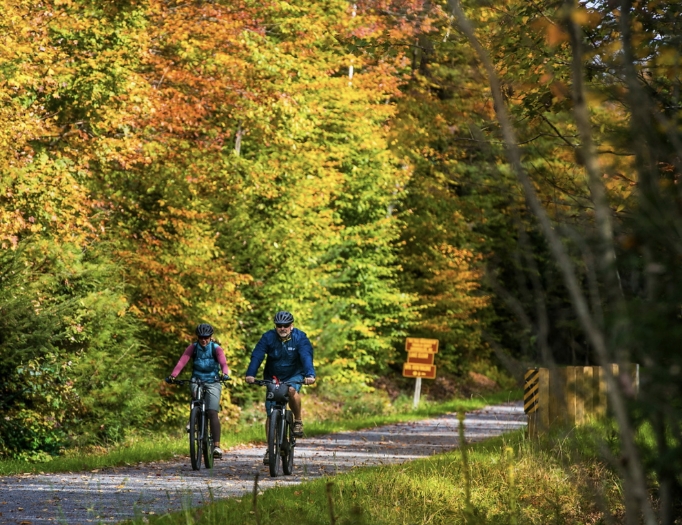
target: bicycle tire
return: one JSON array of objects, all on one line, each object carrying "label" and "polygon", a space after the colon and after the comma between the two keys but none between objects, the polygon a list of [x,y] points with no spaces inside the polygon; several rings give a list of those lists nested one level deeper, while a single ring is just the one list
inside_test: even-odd
[{"label": "bicycle tire", "polygon": [[201,442],[201,411],[200,407],[195,407],[191,410],[190,417],[190,430],[189,434],[190,448],[190,453],[191,465],[193,470],[200,470],[201,466],[202,443]]},{"label": "bicycle tire", "polygon": [[278,410],[273,410],[270,419],[270,426],[268,434],[269,469],[271,477],[278,477],[281,463],[280,449],[281,437],[281,412]]},{"label": "bicycle tire", "polygon": [[284,475],[290,475],[293,473],[294,461],[294,452],[296,439],[293,433],[293,415],[287,410],[286,417],[286,422],[284,430],[284,435],[282,441],[282,469]]},{"label": "bicycle tire", "polygon": [[202,446],[203,450],[204,464],[207,469],[212,469],[214,464],[213,449],[213,445],[214,441],[211,432],[209,418],[205,417],[204,439]]}]

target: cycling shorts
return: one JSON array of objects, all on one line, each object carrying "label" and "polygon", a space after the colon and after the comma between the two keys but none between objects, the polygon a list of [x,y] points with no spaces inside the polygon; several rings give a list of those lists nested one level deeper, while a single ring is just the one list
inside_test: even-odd
[{"label": "cycling shorts", "polygon": [[[300,392],[301,385],[303,382],[304,378],[303,374],[297,374],[286,379],[280,379],[281,382],[288,382],[295,383],[291,386],[298,392]],[[268,401],[266,398],[265,407],[267,416],[270,417],[273,408],[275,404],[273,401]]]},{"label": "cycling shorts", "polygon": [[[217,382],[205,384],[206,392],[204,400],[205,406],[207,410],[211,410],[220,411],[220,403],[222,386],[221,382]],[[191,383],[191,391],[193,399],[195,399],[198,387],[195,383]]]}]

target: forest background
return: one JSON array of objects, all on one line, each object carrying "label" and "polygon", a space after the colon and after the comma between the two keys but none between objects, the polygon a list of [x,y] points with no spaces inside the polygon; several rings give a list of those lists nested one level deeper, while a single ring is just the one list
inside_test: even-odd
[{"label": "forest background", "polygon": [[[200,322],[212,323],[236,378],[242,375],[253,345],[279,309],[291,310],[314,343],[320,393],[332,397],[360,393],[396,380],[400,373],[405,335],[439,338],[438,374],[460,379],[474,369],[494,375],[500,365],[517,379],[527,364],[598,364],[633,361],[643,364],[639,397],[625,377],[613,378],[628,489],[645,509],[642,472],[653,472],[668,502],[682,487],[680,279],[680,44],[682,8],[679,2],[592,2],[520,1],[460,3],[431,1],[146,1],[3,0],[0,11],[0,353],[0,456],[42,459],[74,445],[119,441],[131,432],[174,421],[184,412],[185,397],[162,383]],[[649,425],[659,440],[629,448],[636,429]],[[245,404],[251,394],[235,379],[231,402]]]}]

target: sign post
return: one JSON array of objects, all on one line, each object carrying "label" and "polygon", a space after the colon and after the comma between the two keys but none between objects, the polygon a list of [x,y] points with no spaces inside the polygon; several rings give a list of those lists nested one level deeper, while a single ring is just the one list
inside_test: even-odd
[{"label": "sign post", "polygon": [[420,399],[422,378],[429,379],[434,379],[436,376],[436,367],[434,364],[434,357],[438,350],[438,340],[432,339],[406,338],[406,350],[408,354],[407,361],[403,367],[403,376],[408,377],[414,377],[416,380],[413,401],[413,407],[417,408]]},{"label": "sign post", "polygon": [[417,408],[420,400],[421,388],[422,379],[421,377],[417,377],[415,383],[415,389],[413,399],[413,408]]}]

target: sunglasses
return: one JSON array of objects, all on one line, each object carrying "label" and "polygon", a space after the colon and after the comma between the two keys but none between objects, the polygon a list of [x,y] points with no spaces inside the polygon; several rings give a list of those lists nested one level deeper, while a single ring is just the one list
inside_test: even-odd
[{"label": "sunglasses", "polygon": [[287,324],[275,324],[276,328],[287,328],[291,326],[291,323]]}]

